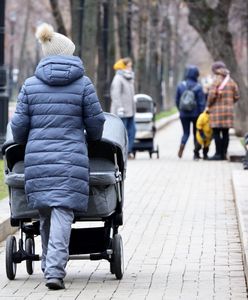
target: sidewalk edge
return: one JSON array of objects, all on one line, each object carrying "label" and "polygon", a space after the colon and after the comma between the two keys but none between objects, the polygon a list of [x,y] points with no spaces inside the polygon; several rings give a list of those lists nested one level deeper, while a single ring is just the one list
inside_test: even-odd
[{"label": "sidewalk edge", "polygon": [[162,129],[166,126],[170,124],[172,122],[179,119],[179,113],[176,113],[168,117],[163,118],[155,122],[156,129],[158,130]]},{"label": "sidewalk edge", "polygon": [[[248,172],[244,170],[234,170],[232,173],[232,185],[235,205],[237,218],[238,222],[239,232],[241,243],[241,249],[246,280],[248,283],[248,221],[247,223],[248,217],[248,212],[247,208],[248,200],[247,198],[248,194],[248,184],[247,186],[248,178]],[[247,224],[247,226],[244,225]]]},{"label": "sidewalk edge", "polygon": [[10,223],[10,214],[9,203],[9,199],[7,198],[0,200],[1,219],[0,224],[0,242],[1,242],[6,239],[7,236],[16,232],[18,228],[16,227],[12,227]]}]

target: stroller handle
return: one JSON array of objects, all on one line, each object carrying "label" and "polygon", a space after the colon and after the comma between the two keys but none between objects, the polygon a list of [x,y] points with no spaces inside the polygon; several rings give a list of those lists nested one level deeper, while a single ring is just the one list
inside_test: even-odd
[{"label": "stroller handle", "polygon": [[18,144],[12,140],[8,140],[10,141],[6,141],[3,145],[1,149],[2,155],[5,155],[6,149],[11,146],[16,145]]}]

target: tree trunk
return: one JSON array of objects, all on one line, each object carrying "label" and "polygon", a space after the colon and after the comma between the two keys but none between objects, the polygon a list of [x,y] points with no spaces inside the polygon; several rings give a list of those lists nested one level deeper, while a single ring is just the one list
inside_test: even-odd
[{"label": "tree trunk", "polygon": [[150,30],[149,35],[150,33],[149,50],[149,70],[148,74],[149,78],[149,93],[150,95],[156,103],[157,105],[157,110],[160,111],[162,105],[161,100],[161,83],[159,63],[158,42],[158,34],[159,14],[159,10],[158,1],[156,0],[152,0],[150,6]]},{"label": "tree trunk", "polygon": [[127,50],[127,55],[132,58],[133,58],[132,40],[132,0],[128,0],[127,18]]},{"label": "tree trunk", "polygon": [[231,72],[232,76],[239,86],[241,97],[236,107],[236,114],[235,127],[237,134],[244,134],[245,131],[248,131],[248,105],[247,96],[248,90],[242,77],[241,72],[236,59],[231,34],[228,29],[228,15],[232,0],[220,0],[216,8],[213,9],[208,6],[205,0],[193,1],[195,0],[186,0],[189,10],[189,23],[198,31],[214,60],[223,60]]},{"label": "tree trunk", "polygon": [[67,32],[65,27],[61,13],[58,2],[58,0],[50,0],[50,4],[52,9],[52,13],[54,17],[55,21],[57,25],[57,31],[62,34],[66,36],[67,36]]},{"label": "tree trunk", "polygon": [[166,110],[170,109],[173,105],[174,103],[172,95],[171,79],[170,72],[171,50],[171,25],[168,16],[164,16],[162,27],[164,31],[161,37],[162,66],[163,68],[162,76],[163,80],[163,86],[162,84],[163,90],[162,94],[163,96],[163,109]]},{"label": "tree trunk", "polygon": [[108,89],[108,81],[107,83],[108,77],[108,26],[109,0],[103,0],[99,3],[98,12],[98,31],[97,35],[98,47],[98,58],[97,81],[97,90],[98,94],[103,110],[106,110],[109,105],[109,100],[106,95],[108,94],[107,87]]},{"label": "tree trunk", "polygon": [[72,39],[75,44],[76,48],[75,51],[75,55],[81,57],[82,49],[83,29],[84,9],[84,0],[70,0],[71,14],[71,24],[72,32],[71,30]]},{"label": "tree trunk", "polygon": [[84,0],[84,12],[83,28],[84,30],[82,40],[82,47],[81,56],[83,60],[85,67],[87,76],[88,76],[92,79],[95,84],[96,82],[96,70],[97,48],[96,46],[97,42],[96,37],[97,39],[97,17],[98,5],[97,1],[88,0]]},{"label": "tree trunk", "polygon": [[119,51],[121,55],[121,57],[125,57],[128,56],[127,37],[127,0],[116,0],[116,12],[117,28],[119,40]]},{"label": "tree trunk", "polygon": [[105,109],[106,111],[110,111],[110,106],[111,102],[110,95],[110,85],[114,76],[115,70],[114,72],[113,66],[115,62],[115,51],[116,47],[115,43],[116,43],[115,37],[114,22],[114,18],[115,14],[113,5],[109,5],[109,23],[108,28],[109,26],[108,35],[108,56],[107,75],[107,81],[105,94],[106,104]]},{"label": "tree trunk", "polygon": [[179,62],[180,59],[178,58],[180,57],[179,50],[179,35],[178,31],[180,18],[179,11],[180,13],[179,4],[180,6],[180,1],[176,0],[177,1],[173,2],[174,8],[174,22],[172,27],[172,31],[173,51],[173,68],[172,66],[173,72],[173,88],[172,92],[174,96],[175,95],[176,89],[178,83],[181,79],[179,75],[180,71],[178,70],[180,69]]},{"label": "tree trunk", "polygon": [[138,25],[139,30],[138,34],[139,38],[139,42],[138,55],[136,66],[136,80],[137,92],[140,93],[147,93],[149,92],[148,83],[147,60],[147,52],[148,42],[147,38],[149,13],[148,12],[148,5],[147,0],[144,0],[139,6],[139,27]]},{"label": "tree trunk", "polygon": [[18,90],[22,85],[26,74],[25,73],[24,66],[26,65],[25,62],[24,54],[26,53],[26,44],[28,32],[30,16],[31,6],[31,0],[28,0],[27,3],[27,7],[26,14],[24,19],[25,19],[24,31],[22,40],[21,47],[20,56],[18,66],[19,71],[18,82]]}]

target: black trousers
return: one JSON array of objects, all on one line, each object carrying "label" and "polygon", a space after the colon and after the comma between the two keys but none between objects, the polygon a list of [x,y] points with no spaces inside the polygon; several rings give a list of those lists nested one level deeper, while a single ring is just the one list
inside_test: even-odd
[{"label": "black trousers", "polygon": [[224,158],[226,157],[229,141],[229,128],[213,128],[213,137],[215,142],[216,150],[216,155],[218,155]]},{"label": "black trousers", "polygon": [[195,148],[194,152],[196,156],[199,156],[199,152],[202,148],[203,153],[203,157],[206,158],[208,154],[209,149],[208,145],[207,147],[205,146],[203,147],[197,142],[196,141]]}]

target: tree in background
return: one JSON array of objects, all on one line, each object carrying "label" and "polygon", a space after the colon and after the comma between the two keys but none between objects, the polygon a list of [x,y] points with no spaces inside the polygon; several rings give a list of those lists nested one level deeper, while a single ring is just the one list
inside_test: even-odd
[{"label": "tree in background", "polygon": [[50,0],[50,4],[52,8],[52,10],[53,16],[57,25],[57,31],[62,34],[66,36],[67,36],[67,31],[65,27],[61,12],[59,8],[58,0]]},{"label": "tree in background", "polygon": [[[97,87],[99,97],[105,110],[108,110],[110,105],[109,88],[114,74],[113,67],[115,60],[125,56],[131,56],[134,63],[136,93],[146,93],[152,96],[157,103],[158,110],[170,109],[174,104],[174,93],[176,85],[182,78],[185,65],[189,63],[197,64],[201,71],[207,76],[210,71],[212,60],[221,59],[225,61],[239,85],[241,90],[242,98],[238,106],[238,111],[240,123],[239,127],[247,130],[247,108],[245,80],[243,77],[247,76],[247,63],[248,59],[247,50],[248,45],[247,32],[247,22],[248,16],[247,1],[237,0],[143,0],[41,0],[32,6],[32,1],[21,2],[13,0],[7,0],[7,16],[14,11],[18,17],[26,14],[26,18],[16,18],[15,50],[14,64],[10,63],[10,51],[6,51],[6,63],[14,67],[19,65],[19,82],[22,83],[22,79],[32,74],[39,55],[39,49],[35,40],[34,33],[38,22],[49,22],[60,32],[71,36],[76,45],[76,55],[82,57],[86,72]],[[10,25],[7,21],[6,30],[6,49],[10,49]],[[197,30],[192,30],[188,22]],[[237,65],[238,60],[241,68]],[[242,77],[240,70],[244,73]]]},{"label": "tree in background", "polygon": [[197,31],[205,43],[214,60],[223,60],[229,69],[230,69],[232,76],[238,84],[240,89],[241,98],[237,105],[235,128],[238,134],[244,134],[245,131],[248,131],[248,104],[247,97],[248,89],[243,78],[237,59],[236,59],[232,35],[229,30],[229,14],[232,2],[232,0],[219,0],[215,7],[210,7],[206,0],[185,0],[188,6],[189,12],[189,22]]}]

